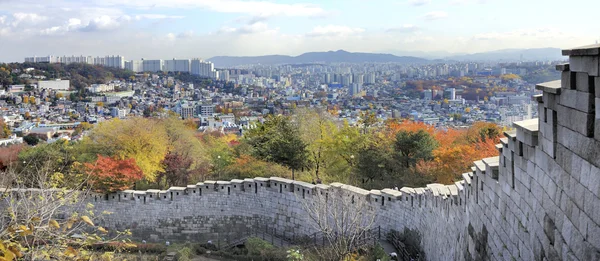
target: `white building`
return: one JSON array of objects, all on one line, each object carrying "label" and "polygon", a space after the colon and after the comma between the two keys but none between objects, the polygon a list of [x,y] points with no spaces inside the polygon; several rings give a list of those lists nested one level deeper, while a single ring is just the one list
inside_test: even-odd
[{"label": "white building", "polygon": [[27,57],[25,58],[25,62],[42,63],[56,63],[58,62],[58,58],[53,56],[46,56],[40,57],[34,56],[32,57]]},{"label": "white building", "polygon": [[191,74],[214,79],[218,78],[218,73],[214,68],[214,64],[211,62],[206,62],[200,59],[195,58],[191,60]]},{"label": "white building", "polygon": [[126,109],[122,109],[117,107],[113,107],[112,109],[111,107],[111,116],[117,118],[125,118],[127,115],[127,111]]},{"label": "white building", "polygon": [[190,72],[190,60],[188,59],[174,59],[170,60],[165,60],[163,64],[163,71],[170,72]]},{"label": "white building", "polygon": [[146,72],[157,72],[162,70],[163,66],[163,60],[142,60],[142,70]]},{"label": "white building", "polygon": [[213,105],[200,105],[200,114],[203,116],[210,116],[214,114],[215,112],[215,106]]},{"label": "white building", "polygon": [[230,81],[230,75],[229,70],[223,70],[219,71],[219,80],[222,80],[227,82]]},{"label": "white building", "polygon": [[58,80],[42,81],[38,81],[38,88],[41,89],[60,90],[69,90],[70,86],[70,81],[68,80],[64,80],[56,79]]},{"label": "white building", "polygon": [[23,143],[23,139],[22,137],[18,137],[15,135],[11,135],[11,136],[5,139],[0,139],[0,146],[9,146],[15,144],[19,144]]},{"label": "white building", "polygon": [[78,63],[93,64],[93,58],[90,56],[61,56],[63,57],[58,57],[58,63],[69,64],[74,63]]},{"label": "white building", "polygon": [[124,67],[125,60],[123,56],[118,56],[106,56],[105,58],[105,62],[103,65],[107,67],[119,68],[123,69]]},{"label": "white building", "polygon": [[130,61],[125,61],[124,65],[126,70],[129,70],[137,73],[143,71],[143,64],[141,60],[132,60]]},{"label": "white building", "polygon": [[111,83],[109,84],[93,84],[89,87],[86,89],[92,93],[110,92],[114,91],[115,87],[115,84]]}]

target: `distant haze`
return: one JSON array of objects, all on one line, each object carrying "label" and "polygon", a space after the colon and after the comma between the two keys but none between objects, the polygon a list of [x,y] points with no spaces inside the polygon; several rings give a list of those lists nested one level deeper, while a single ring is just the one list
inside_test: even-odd
[{"label": "distant haze", "polygon": [[[267,65],[284,64],[317,63],[321,62],[328,63],[365,63],[369,62],[380,63],[384,63],[391,62],[395,63],[414,64],[431,62],[430,60],[413,56],[398,56],[390,54],[362,53],[353,53],[341,50],[336,51],[322,52],[315,52],[307,53],[297,56],[276,55],[256,56],[219,56],[208,59],[217,67],[224,68],[250,64],[263,64]],[[504,61],[508,62],[515,61],[545,61],[550,60],[554,61],[567,59],[561,55],[561,49],[555,48],[544,48],[540,49],[519,49],[503,50],[472,54],[451,55],[446,57],[428,57],[449,61]],[[417,53],[422,55],[423,53]]]}]

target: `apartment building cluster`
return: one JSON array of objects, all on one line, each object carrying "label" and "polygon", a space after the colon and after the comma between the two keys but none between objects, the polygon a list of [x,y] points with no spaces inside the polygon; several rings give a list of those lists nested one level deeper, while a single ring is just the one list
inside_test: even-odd
[{"label": "apartment building cluster", "polygon": [[120,68],[124,68],[125,60],[124,56],[115,55],[117,56],[112,55],[110,56],[99,57],[85,56],[45,56],[39,57],[35,56],[31,57],[25,57],[24,62],[39,63],[60,63],[64,64],[79,63],[83,63],[96,65],[100,65],[108,67]]},{"label": "apartment building cluster", "polygon": [[[215,69],[213,63],[196,58],[192,59],[150,60],[140,59],[142,60],[127,60],[122,56],[115,56],[96,57],[88,56],[61,56],[25,57],[24,62],[41,63],[60,63],[64,64],[79,63],[83,63],[130,70],[134,72],[184,72],[208,78],[217,79],[228,80],[228,72],[220,72]],[[220,77],[220,73],[224,74]]]}]

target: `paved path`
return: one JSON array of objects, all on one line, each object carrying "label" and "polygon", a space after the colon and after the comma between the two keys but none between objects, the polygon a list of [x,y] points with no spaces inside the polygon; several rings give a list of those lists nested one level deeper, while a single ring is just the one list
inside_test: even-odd
[{"label": "paved path", "polygon": [[386,240],[382,239],[380,240],[379,241],[380,245],[384,248],[385,252],[389,254],[389,253],[396,252],[398,252],[397,251],[393,245],[389,242]]}]

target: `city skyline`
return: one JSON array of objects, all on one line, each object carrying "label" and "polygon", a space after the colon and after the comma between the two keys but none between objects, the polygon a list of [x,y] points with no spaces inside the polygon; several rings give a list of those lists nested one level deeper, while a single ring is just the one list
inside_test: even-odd
[{"label": "city skyline", "polygon": [[[200,57],[206,59],[219,55],[246,56],[277,54],[286,55],[298,55],[305,52],[337,50],[342,49],[353,52],[383,52],[395,54],[406,54],[427,52],[439,55],[454,53],[475,53],[510,48],[554,47],[565,48],[594,43],[599,37],[595,33],[600,26],[591,24],[585,26],[575,25],[580,17],[592,17],[594,8],[579,9],[574,5],[564,5],[558,1],[530,1],[526,2],[490,0],[416,0],[396,1],[388,0],[373,2],[361,0],[304,1],[176,0],[167,2],[130,0],[82,1],[61,0],[48,3],[33,1],[0,0],[0,45],[4,51],[0,56],[0,62],[22,61],[25,56],[40,56],[56,54],[73,55],[102,55],[110,53],[127,55],[127,59],[154,59],[164,57]],[[600,4],[590,0],[587,7]]]}]

